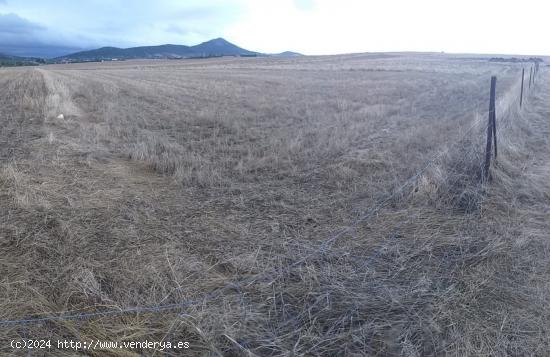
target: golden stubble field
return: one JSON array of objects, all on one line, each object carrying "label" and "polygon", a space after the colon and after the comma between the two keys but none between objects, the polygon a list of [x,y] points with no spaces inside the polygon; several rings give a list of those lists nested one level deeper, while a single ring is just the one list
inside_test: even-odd
[{"label": "golden stubble field", "polygon": [[[0,320],[0,338],[71,338],[77,340],[189,340],[190,350],[153,351],[97,350],[95,355],[397,355],[534,355],[548,353],[547,243],[548,185],[548,122],[550,86],[544,69],[532,90],[528,90],[524,110],[517,109],[521,64],[491,63],[483,59],[421,54],[362,54],[356,55],[275,59],[256,58],[171,61],[138,61],[60,65],[0,70]],[[491,185],[479,185],[490,75],[498,75],[499,161],[493,169]],[[26,323],[11,320],[91,313],[178,304],[178,308]],[[354,223],[374,208],[380,208],[365,221]],[[7,342],[0,350],[9,355],[12,351]],[[326,241],[347,227],[329,246]],[[48,353],[63,355],[75,352],[56,350]],[[425,167],[413,182],[407,180]]]}]

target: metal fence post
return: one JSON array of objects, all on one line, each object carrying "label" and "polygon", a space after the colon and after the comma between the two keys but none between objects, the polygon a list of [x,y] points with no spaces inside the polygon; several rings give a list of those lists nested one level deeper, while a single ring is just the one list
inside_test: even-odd
[{"label": "metal fence post", "polygon": [[493,135],[495,111],[495,102],[496,80],[496,76],[492,76],[491,79],[490,97],[489,108],[489,112],[487,130],[487,136],[485,158],[485,162],[483,176],[483,181],[487,181],[489,177],[489,172],[491,160],[492,149]]},{"label": "metal fence post", "polygon": [[523,97],[524,85],[524,68],[522,68],[522,75],[521,84],[520,101],[520,109],[522,106]]}]

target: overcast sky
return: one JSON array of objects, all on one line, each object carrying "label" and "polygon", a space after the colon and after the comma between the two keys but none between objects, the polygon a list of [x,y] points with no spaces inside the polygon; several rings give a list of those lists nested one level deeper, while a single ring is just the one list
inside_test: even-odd
[{"label": "overcast sky", "polygon": [[519,1],[493,0],[261,0],[0,0],[0,52],[23,55],[61,55],[75,50],[107,46],[127,47],[170,43],[192,45],[217,37],[222,37],[249,50],[270,53],[292,50],[307,54],[325,54],[385,51],[439,51],[467,53],[537,54],[550,55],[548,8],[547,1],[525,0]]}]

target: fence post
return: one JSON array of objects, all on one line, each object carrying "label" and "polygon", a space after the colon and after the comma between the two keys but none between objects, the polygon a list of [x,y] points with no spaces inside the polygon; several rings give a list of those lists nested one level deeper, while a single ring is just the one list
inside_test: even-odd
[{"label": "fence post", "polygon": [[520,109],[522,106],[523,95],[524,87],[524,68],[522,68],[522,75],[521,84],[520,101]]},{"label": "fence post", "polygon": [[496,80],[496,76],[492,76],[491,79],[490,97],[489,108],[489,112],[487,130],[487,138],[486,145],[485,162],[483,176],[483,182],[487,181],[489,177],[489,173],[491,158],[493,137],[493,133],[494,123],[493,121],[495,109],[495,100]]},{"label": "fence post", "polygon": [[532,76],[533,68],[531,65],[530,70],[529,84],[529,88],[531,88]]},{"label": "fence post", "polygon": [[[493,99],[492,122],[492,134],[494,143],[494,158],[496,162],[497,154],[497,136],[496,117],[496,100],[495,95],[493,95]],[[496,83],[496,76],[495,78],[495,85]]]}]

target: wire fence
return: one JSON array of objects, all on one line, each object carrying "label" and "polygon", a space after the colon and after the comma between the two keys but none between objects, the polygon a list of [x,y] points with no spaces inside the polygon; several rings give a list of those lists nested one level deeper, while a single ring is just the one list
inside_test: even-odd
[{"label": "wire fence", "polygon": [[[261,280],[275,281],[289,274],[294,269],[316,257],[325,255],[333,246],[336,241],[345,235],[357,229],[360,224],[365,222],[376,215],[394,199],[408,188],[413,186],[423,174],[442,159],[456,145],[462,142],[477,129],[489,130],[494,123],[496,109],[493,101],[489,106],[489,110],[483,112],[483,115],[478,116],[468,128],[464,131],[450,144],[436,154],[412,175],[377,204],[358,217],[345,227],[327,238],[314,251],[289,265],[287,269],[283,272],[266,271],[235,282],[231,282],[198,298],[186,299],[176,303],[121,308],[108,310],[76,313],[72,311],[66,311],[48,315],[15,319],[0,319],[0,326],[25,325],[59,321],[82,320],[100,317],[114,316],[133,313],[160,313],[182,309],[205,304],[221,296],[231,290],[237,291],[242,294],[242,289]],[[520,95],[517,99],[517,103],[520,107],[524,106],[524,76],[522,73]],[[532,90],[539,67],[536,65],[530,69],[532,74],[529,81],[529,89]],[[505,112],[510,110],[516,104],[515,100],[510,102],[508,106],[500,108],[500,114],[505,118]],[[488,114],[489,118],[487,125],[482,125],[483,117]],[[468,109],[470,113],[476,112],[478,107]],[[171,292],[176,292],[178,288]]]}]

